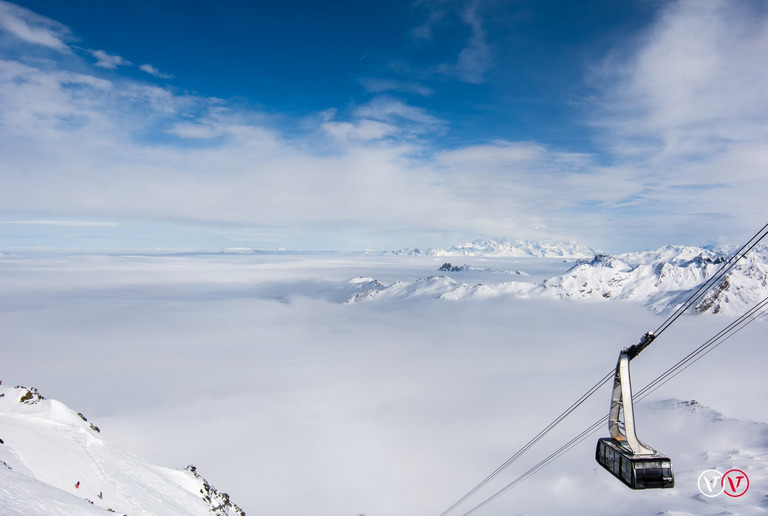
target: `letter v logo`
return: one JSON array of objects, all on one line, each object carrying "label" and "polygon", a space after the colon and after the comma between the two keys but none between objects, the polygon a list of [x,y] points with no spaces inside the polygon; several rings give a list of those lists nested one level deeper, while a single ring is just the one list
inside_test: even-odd
[{"label": "letter v logo", "polygon": [[726,472],[721,479],[721,485],[725,494],[731,497],[739,497],[745,494],[749,487],[749,477],[742,471],[737,469],[733,469]]},{"label": "letter v logo", "polygon": [[715,497],[721,494],[723,491],[721,480],[723,476],[718,470],[706,470],[699,475],[698,484],[698,488],[702,495],[709,497]]}]

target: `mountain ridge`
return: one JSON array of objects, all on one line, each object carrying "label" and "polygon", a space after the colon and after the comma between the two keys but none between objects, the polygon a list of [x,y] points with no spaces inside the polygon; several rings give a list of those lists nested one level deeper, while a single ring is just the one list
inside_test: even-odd
[{"label": "mountain ridge", "polygon": [[230,500],[229,494],[218,491],[191,466],[180,470],[153,465],[105,440],[99,428],[87,421],[86,417],[58,401],[45,399],[34,387],[17,386],[12,388],[0,386],[0,505],[6,515],[69,514],[102,514],[106,511],[122,514],[175,514],[227,516],[245,516],[245,512]]},{"label": "mountain ridge", "polygon": [[478,239],[468,242],[457,244],[447,249],[433,248],[423,251],[417,248],[413,249],[405,248],[389,253],[399,255],[422,255],[443,257],[462,256],[515,257],[564,258],[586,258],[597,253],[596,249],[574,242],[544,242],[521,240],[517,239],[509,240]]},{"label": "mountain ridge", "polygon": [[[360,283],[361,290],[346,301],[350,303],[366,300],[431,296],[444,299],[482,299],[504,295],[523,297],[552,297],[562,299],[598,300],[617,299],[641,302],[654,311],[665,312],[674,309],[687,299],[705,281],[718,271],[729,257],[715,250],[696,247],[667,245],[655,250],[626,253],[617,255],[595,254],[589,259],[580,259],[565,273],[551,277],[540,282],[510,281],[470,284],[456,281],[447,274],[435,275],[409,282],[400,280],[387,286],[371,278],[368,283]],[[694,308],[697,313],[734,313],[752,305],[768,295],[768,248],[761,246],[752,250],[710,290]],[[441,272],[456,272],[444,264]],[[471,265],[463,265],[464,270],[471,270]]]}]

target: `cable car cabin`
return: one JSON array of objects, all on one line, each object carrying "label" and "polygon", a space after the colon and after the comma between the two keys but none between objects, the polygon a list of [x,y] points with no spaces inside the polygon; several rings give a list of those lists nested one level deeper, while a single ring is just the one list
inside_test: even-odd
[{"label": "cable car cabin", "polygon": [[[629,365],[630,357],[629,350],[625,349],[620,353],[615,375],[608,421],[610,437],[598,439],[596,450],[596,459],[599,464],[629,487],[633,489],[666,488],[674,488],[674,479],[670,459],[640,441],[636,434]],[[623,422],[621,417],[623,412]]]},{"label": "cable car cabin", "polygon": [[598,463],[629,487],[633,489],[662,488],[674,488],[674,483],[671,460],[658,452],[652,455],[634,455],[628,445],[610,438],[600,438],[597,443],[596,454],[596,459]]}]

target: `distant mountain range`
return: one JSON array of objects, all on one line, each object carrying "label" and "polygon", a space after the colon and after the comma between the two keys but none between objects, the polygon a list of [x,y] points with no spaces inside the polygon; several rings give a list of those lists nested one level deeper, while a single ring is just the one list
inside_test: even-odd
[{"label": "distant mountain range", "polygon": [[[724,251],[688,246],[666,246],[656,250],[615,255],[595,254],[591,258],[580,260],[564,274],[558,275],[540,282],[528,282],[519,280],[469,284],[452,279],[451,273],[460,270],[471,270],[471,264],[459,268],[442,266],[444,274],[411,281],[398,281],[386,286],[372,278],[360,283],[360,292],[349,298],[348,302],[428,296],[445,299],[487,298],[508,295],[520,297],[551,297],[565,299],[627,300],[641,302],[651,309],[660,312],[672,310],[687,299],[700,284],[715,273],[729,257]],[[759,246],[742,259],[693,309],[698,312],[719,313],[739,313],[768,296],[768,248]],[[487,249],[481,245],[473,245],[470,249]],[[551,252],[565,251],[561,248],[549,248]],[[531,247],[543,251],[544,247]],[[524,270],[518,274],[524,277]]]},{"label": "distant mountain range", "polygon": [[[476,240],[455,245],[447,249],[433,248],[422,250],[418,248],[404,248],[394,251],[382,251],[370,250],[360,251],[366,254],[403,255],[424,256],[443,256],[447,257],[460,256],[515,257],[562,258],[585,258],[590,257],[599,252],[593,248],[574,242],[539,242],[519,240]],[[232,247],[226,248],[160,252],[160,254],[185,255],[202,255],[215,254],[219,255],[286,254],[294,255],[309,254],[336,254],[338,251],[304,251],[296,249],[262,249],[246,247]]]},{"label": "distant mountain range", "polygon": [[432,249],[422,252],[421,250],[404,248],[393,252],[393,254],[440,256],[450,257],[457,256],[521,257],[528,257],[551,258],[557,257],[568,258],[584,258],[592,256],[598,252],[594,249],[574,242],[547,243],[517,240],[506,241],[486,240],[477,240],[470,242],[458,244],[447,249]]}]

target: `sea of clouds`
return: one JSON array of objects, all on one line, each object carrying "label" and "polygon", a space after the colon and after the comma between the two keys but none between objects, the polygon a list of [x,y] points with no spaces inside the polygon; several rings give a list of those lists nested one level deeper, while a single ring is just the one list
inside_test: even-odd
[{"label": "sea of clouds", "polygon": [[[439,514],[502,463],[614,366],[619,351],[662,323],[664,317],[632,301],[590,302],[503,296],[487,300],[403,299],[372,303],[344,304],[356,287],[349,279],[368,275],[388,282],[434,275],[444,259],[432,257],[332,254],[194,254],[160,255],[52,254],[27,252],[3,254],[0,272],[0,322],[4,352],[1,376],[4,385],[35,385],[42,393],[84,413],[101,428],[103,436],[159,465],[181,468],[192,463],[250,514],[376,515]],[[691,415],[674,400],[696,400],[729,418],[766,423],[768,410],[754,398],[764,391],[765,322],[756,322],[637,406],[639,438],[673,458],[679,482],[675,490],[631,492],[593,462],[595,434],[548,468],[486,507],[481,514],[628,514],[676,509],[683,513],[714,514],[733,506],[748,513],[760,510],[761,494],[738,501],[700,497],[695,482],[698,470],[735,463],[748,469],[755,433],[740,429],[719,434],[711,416]],[[682,317],[631,365],[638,389],[732,321],[726,316],[708,314]],[[610,395],[606,387],[473,501],[478,503],[606,413]],[[527,282],[567,271],[572,261],[500,258],[477,261],[476,266],[525,271]]]}]

